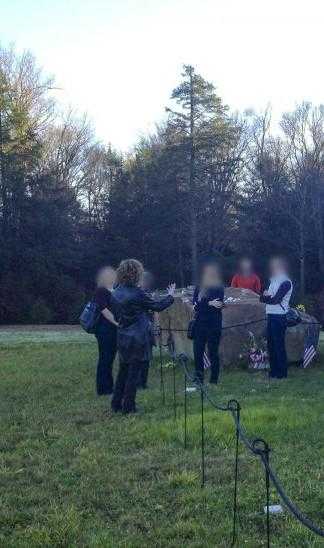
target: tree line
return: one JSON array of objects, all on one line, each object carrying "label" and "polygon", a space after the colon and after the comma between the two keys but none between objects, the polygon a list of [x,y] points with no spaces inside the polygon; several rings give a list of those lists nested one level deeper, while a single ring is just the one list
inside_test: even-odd
[{"label": "tree line", "polygon": [[78,116],[71,110],[62,112],[51,91],[56,83],[45,75],[29,51],[18,55],[13,48],[0,48],[0,59],[0,322],[71,322],[76,320],[83,302],[92,291],[94,272],[103,264],[116,264],[124,257],[137,257],[156,275],[157,285],[161,287],[172,279],[182,286],[191,284],[195,278],[200,257],[212,254],[224,263],[226,276],[233,268],[235,259],[244,252],[255,258],[261,273],[265,273],[265,260],[274,252],[284,253],[289,257],[297,284],[297,299],[303,301],[321,290],[324,277],[324,107],[304,102],[283,115],[278,128],[272,129],[270,108],[259,115],[253,112],[233,113],[218,94],[213,84],[207,81],[191,66],[184,66],[178,85],[170,94],[165,118],[153,134],[140,139],[129,154],[122,154],[112,146],[99,143],[86,116]]}]

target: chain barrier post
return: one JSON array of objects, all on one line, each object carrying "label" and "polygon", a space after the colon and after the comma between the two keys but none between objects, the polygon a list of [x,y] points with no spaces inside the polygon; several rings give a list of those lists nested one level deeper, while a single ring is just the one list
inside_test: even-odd
[{"label": "chain barrier post", "polygon": [[160,366],[160,389],[162,400],[162,405],[165,406],[165,388],[164,384],[163,367],[162,348],[162,332],[160,332],[159,341],[159,346]]},{"label": "chain barrier post", "polygon": [[174,357],[172,361],[173,365],[173,398],[174,416],[174,420],[176,420],[177,416],[177,410],[176,391],[176,372],[175,361]]},{"label": "chain barrier post", "polygon": [[235,454],[234,479],[234,485],[233,508],[233,523],[232,542],[231,546],[234,547],[237,539],[237,506],[238,484],[238,468],[239,446],[239,435],[240,413],[240,403],[236,400],[230,400],[228,403],[228,409],[235,415],[236,419],[236,431]]},{"label": "chain barrier post", "polygon": [[204,399],[203,380],[200,388],[201,396],[201,487],[203,488],[205,485],[205,438],[204,417]]},{"label": "chain barrier post", "polygon": [[[266,479],[266,485],[267,507],[267,548],[270,548],[270,495],[270,478],[269,471],[267,466],[265,471]],[[269,457],[270,449],[268,445],[269,444],[265,444],[265,448],[264,452],[266,461],[268,466],[269,465]]]},{"label": "chain barrier post", "polygon": [[187,447],[187,376],[185,371],[184,373],[184,449],[188,448]]},{"label": "chain barrier post", "polygon": [[172,359],[173,379],[173,400],[174,416],[174,420],[176,420],[177,416],[177,411],[176,390],[176,366],[175,359],[176,361],[175,352],[175,345],[173,336],[170,325],[170,318],[169,320],[168,338],[167,345]]}]

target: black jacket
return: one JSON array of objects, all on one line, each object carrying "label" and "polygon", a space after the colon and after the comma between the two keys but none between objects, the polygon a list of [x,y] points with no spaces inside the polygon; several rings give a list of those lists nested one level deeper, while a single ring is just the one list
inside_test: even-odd
[{"label": "black jacket", "polygon": [[151,323],[148,316],[148,311],[161,311],[167,308],[175,301],[171,295],[159,300],[155,300],[146,293],[139,287],[124,286],[120,285],[113,292],[113,298],[112,309],[119,324],[117,339],[117,344],[120,357],[122,362],[129,363],[136,361],[146,361],[151,359],[152,355],[152,342]]},{"label": "black jacket", "polygon": [[221,286],[210,288],[200,293],[200,288],[196,287],[194,292],[193,301],[194,309],[195,313],[196,325],[204,327],[221,329],[222,325],[222,309],[217,309],[209,305],[209,302],[215,299],[218,299],[223,302],[224,300],[224,288]]}]

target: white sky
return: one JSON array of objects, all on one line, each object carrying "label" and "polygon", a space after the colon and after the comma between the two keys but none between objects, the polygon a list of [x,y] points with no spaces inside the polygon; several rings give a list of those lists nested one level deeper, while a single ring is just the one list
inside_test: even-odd
[{"label": "white sky", "polygon": [[0,0],[0,39],[3,47],[14,41],[18,50],[30,49],[47,72],[56,76],[57,85],[65,89],[56,93],[60,100],[88,113],[99,138],[126,151],[141,134],[153,129],[156,122],[161,120],[172,89],[179,82],[182,63],[194,64],[200,73],[215,84],[218,92],[233,110],[251,108],[259,110],[271,102],[276,116],[304,99],[317,103],[324,102],[323,70],[324,0]]}]

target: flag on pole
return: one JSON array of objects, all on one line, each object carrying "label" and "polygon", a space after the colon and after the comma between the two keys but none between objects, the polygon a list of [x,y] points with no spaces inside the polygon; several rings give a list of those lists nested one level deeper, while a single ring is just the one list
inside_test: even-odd
[{"label": "flag on pole", "polygon": [[303,368],[307,368],[316,355],[316,349],[317,345],[318,333],[315,325],[310,324],[307,328],[305,339],[304,351],[303,362]]}]

